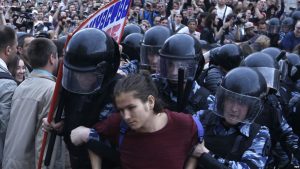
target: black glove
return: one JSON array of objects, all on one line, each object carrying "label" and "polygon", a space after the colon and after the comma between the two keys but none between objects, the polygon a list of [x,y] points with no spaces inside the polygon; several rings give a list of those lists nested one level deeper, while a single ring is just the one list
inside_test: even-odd
[{"label": "black glove", "polygon": [[116,164],[120,164],[120,156],[119,151],[118,151],[114,148],[109,146],[101,141],[89,140],[86,145],[88,149],[89,149],[98,155],[99,155],[103,158],[115,163]]},{"label": "black glove", "polygon": [[208,153],[204,153],[199,157],[198,162],[198,168],[205,169],[230,169],[224,165],[214,158]]}]

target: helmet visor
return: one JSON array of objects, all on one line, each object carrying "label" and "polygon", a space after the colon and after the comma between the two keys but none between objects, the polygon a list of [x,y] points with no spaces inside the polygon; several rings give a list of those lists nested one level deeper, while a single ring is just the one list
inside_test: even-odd
[{"label": "helmet visor", "polygon": [[158,72],[160,75],[160,77],[173,81],[178,81],[178,72],[179,68],[182,68],[184,71],[184,80],[187,80],[187,78],[194,78],[197,67],[197,63],[195,59],[186,59],[186,60],[170,58],[168,57],[161,57],[160,60],[160,67],[158,71]]},{"label": "helmet visor", "polygon": [[254,121],[258,114],[262,111],[263,105],[261,101],[259,98],[241,94],[230,91],[221,86],[218,87],[216,94],[216,103],[214,107],[213,112],[217,115],[223,117],[226,121],[228,123],[232,125],[234,125],[240,123],[245,123],[250,124]]},{"label": "helmet visor", "polygon": [[155,72],[157,69],[159,62],[160,57],[158,52],[161,47],[155,47],[147,45],[142,44],[141,49],[141,65],[147,67],[145,66],[150,66],[150,69]]},{"label": "helmet visor", "polygon": [[292,66],[290,72],[291,79],[294,81],[298,81],[300,78],[300,65],[294,65],[296,66]]},{"label": "helmet visor", "polygon": [[102,83],[104,78],[103,74],[99,73],[96,71],[91,71],[85,72],[75,71],[65,66],[63,68],[63,72],[62,85],[65,89],[73,93],[80,94],[89,94],[93,93],[101,88]]},{"label": "helmet visor", "polygon": [[278,64],[279,63],[280,78],[281,80],[285,80],[287,78],[288,74],[288,62],[285,60],[279,60]]},{"label": "helmet visor", "polygon": [[280,73],[278,69],[267,67],[253,67],[253,68],[261,73],[264,77],[267,83],[267,87],[274,89],[277,91],[278,91],[279,87],[280,83],[279,85],[280,81],[279,79],[280,77]]},{"label": "helmet visor", "polygon": [[268,28],[268,32],[272,34],[277,34],[279,32],[280,28],[280,26],[278,25],[269,25]]}]

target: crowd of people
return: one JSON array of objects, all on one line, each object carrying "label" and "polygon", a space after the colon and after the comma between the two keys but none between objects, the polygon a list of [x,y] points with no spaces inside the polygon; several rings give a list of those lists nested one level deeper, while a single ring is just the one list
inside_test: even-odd
[{"label": "crowd of people", "polygon": [[[36,0],[20,1],[0,1],[0,165],[1,169],[28,169],[37,168],[42,144],[43,132],[50,132],[54,137],[55,143],[50,141],[46,147],[54,145],[53,152],[48,151],[42,168],[104,169],[177,168],[218,169],[299,168],[300,152],[300,124],[300,0],[295,8],[286,9],[285,0],[133,0],[127,17],[127,21],[120,44],[103,31],[93,28],[86,28],[74,33],[64,48],[67,37],[89,16],[102,7],[112,2],[107,0],[64,0],[40,1]],[[47,119],[60,63],[64,63],[55,120],[50,124]]]}]

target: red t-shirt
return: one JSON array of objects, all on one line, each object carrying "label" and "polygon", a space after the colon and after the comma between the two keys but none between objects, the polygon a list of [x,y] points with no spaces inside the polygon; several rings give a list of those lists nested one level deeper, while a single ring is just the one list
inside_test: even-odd
[{"label": "red t-shirt", "polygon": [[[152,133],[140,133],[129,130],[126,134],[121,145],[120,151],[122,167],[124,169],[182,169],[189,152],[194,144],[197,142],[197,127],[191,116],[186,114],[173,112],[166,110],[165,111],[168,117],[168,121],[166,126],[160,130]],[[117,113],[102,122],[100,122],[95,125],[95,129],[103,136],[111,139],[117,142],[120,132],[120,128],[121,116]]]}]

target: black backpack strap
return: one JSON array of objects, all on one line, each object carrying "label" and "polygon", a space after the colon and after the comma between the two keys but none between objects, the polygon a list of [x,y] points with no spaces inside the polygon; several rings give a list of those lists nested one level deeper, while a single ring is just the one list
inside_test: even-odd
[{"label": "black backpack strap", "polygon": [[0,79],[8,79],[15,80],[13,77],[13,76],[6,72],[0,72]]}]

